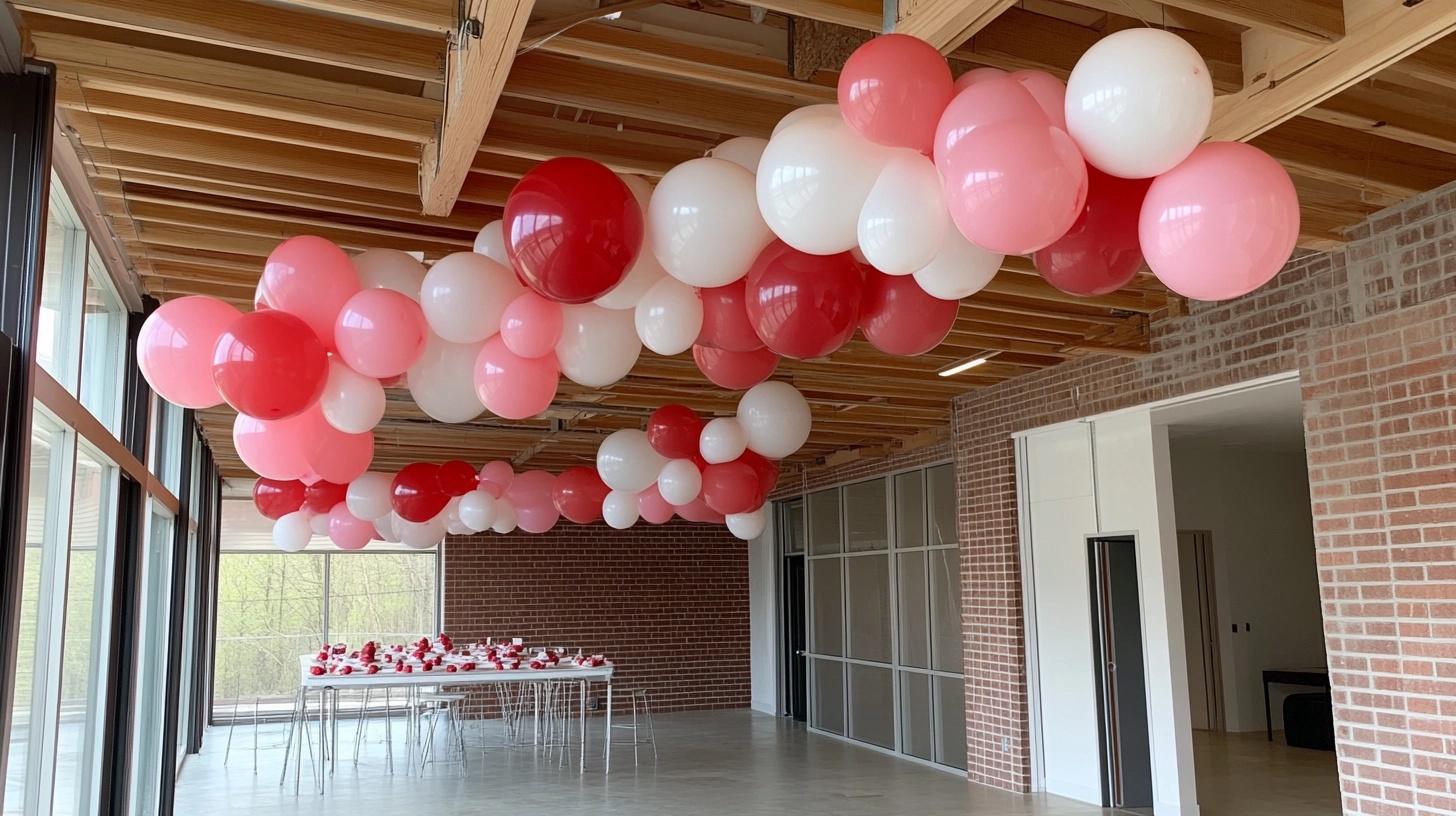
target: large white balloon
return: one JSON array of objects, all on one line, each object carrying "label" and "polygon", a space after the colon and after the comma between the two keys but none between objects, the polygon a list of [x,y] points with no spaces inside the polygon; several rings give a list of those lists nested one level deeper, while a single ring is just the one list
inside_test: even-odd
[{"label": "large white balloon", "polygon": [[776,136],[785,129],[798,123],[811,119],[819,118],[842,121],[842,113],[837,103],[828,103],[801,107],[789,112],[776,124],[770,136]]},{"label": "large white balloon", "polygon": [[489,223],[479,231],[474,242],[473,251],[489,258],[510,269],[511,264],[505,248],[504,229],[503,221],[498,220]]},{"label": "large white balloon", "polygon": [[1155,28],[1133,28],[1105,36],[1084,53],[1070,74],[1065,100],[1067,128],[1088,163],[1112,175],[1128,178],[1147,178],[1160,175],[1183,161],[1202,140],[1210,120],[1214,95],[1210,72],[1198,51],[1177,35]]},{"label": "large white balloon", "polygon": [[338,430],[351,434],[359,434],[372,430],[383,417],[386,406],[385,390],[378,380],[358,373],[336,358],[330,358],[328,375],[324,390],[319,399],[319,406],[327,422]]},{"label": "large white balloon", "polygon": [[346,488],[346,506],[350,513],[357,518],[374,521],[388,516],[392,510],[391,493],[393,474],[370,471],[363,474],[351,482]]},{"label": "large white balloon", "polygon": [[448,423],[466,422],[480,415],[485,409],[478,397],[474,385],[474,368],[483,343],[459,344],[446,341],[432,332],[428,337],[425,350],[419,361],[407,371],[409,392],[421,410],[437,421]]},{"label": "large white balloon", "polygon": [[395,517],[394,532],[401,542],[414,549],[427,549],[440,543],[447,533],[445,516],[443,512],[426,522],[416,523]]},{"label": "large white balloon", "polygon": [[603,440],[597,451],[596,466],[601,479],[611,489],[637,493],[654,483],[667,460],[652,448],[645,432],[634,429],[623,429],[612,433]]},{"label": "large white balloon", "polygon": [[747,448],[769,459],[783,459],[798,451],[807,440],[811,430],[812,418],[809,406],[802,394],[793,386],[781,381],[767,381],[751,388],[741,397],[737,407],[737,419],[745,431]]},{"label": "large white balloon", "polygon": [[359,276],[361,288],[385,288],[400,292],[418,302],[420,298],[421,286],[426,273],[424,265],[408,254],[400,250],[375,248],[367,250],[354,257],[353,262]]},{"label": "large white balloon", "polygon": [[663,177],[653,195],[648,213],[648,232],[653,253],[670,276],[694,286],[711,287],[726,285],[744,276],[762,249],[774,238],[759,209],[754,175],[743,167],[723,159],[705,157],[678,164]]},{"label": "large white balloon", "polygon": [[275,521],[272,532],[273,540],[276,547],[285,552],[299,552],[307,547],[313,534],[309,520],[300,510],[284,515]]},{"label": "large white balloon", "polygon": [[452,497],[442,514],[445,518],[446,528],[447,533],[451,535],[468,535],[478,530],[470,528],[462,521],[459,512],[459,508],[461,497]]},{"label": "large white balloon", "polygon": [[394,515],[391,513],[374,520],[373,523],[377,534],[380,540],[390,543],[401,543],[398,537],[394,532]]},{"label": "large white balloon", "polygon": [[763,218],[773,233],[789,245],[805,253],[825,255],[848,251],[858,245],[858,216],[880,172],[894,151],[863,140],[841,119],[809,117],[786,128],[772,138],[763,155],[756,180],[757,201]]},{"label": "large white balloon", "polygon": [[700,453],[706,462],[713,464],[730,462],[742,455],[746,448],[747,441],[743,426],[734,417],[717,417],[705,424],[700,434],[699,443]]},{"label": "large white balloon", "polygon": [[767,519],[764,510],[760,508],[746,513],[736,514],[730,514],[726,516],[726,523],[729,530],[736,538],[747,541],[757,538],[765,531]]},{"label": "large white balloon", "polygon": [[313,535],[322,536],[327,536],[329,529],[329,513],[320,513],[309,518],[309,523],[310,529]]},{"label": "large white balloon", "polygon": [[481,254],[469,251],[449,255],[436,262],[423,279],[420,302],[425,318],[431,329],[443,339],[456,343],[476,343],[488,338],[499,330],[502,315],[507,305],[526,290],[509,268]]},{"label": "large white balloon", "polygon": [[659,492],[663,499],[673,506],[684,506],[689,504],[699,496],[702,485],[701,472],[691,459],[677,459],[668,462],[662,469],[657,481]]},{"label": "large white balloon", "polygon": [[732,162],[756,175],[763,151],[768,144],[768,140],[755,137],[735,137],[716,146],[708,151],[708,156]]},{"label": "large white balloon", "polygon": [[463,524],[473,532],[479,532],[490,528],[496,519],[497,511],[497,500],[488,493],[482,490],[476,490],[465,494],[459,498],[458,515]]},{"label": "large white balloon", "polygon": [[620,310],[635,308],[643,295],[656,283],[667,275],[651,250],[650,225],[646,223],[653,191],[651,186],[639,176],[618,174],[634,195],[641,209],[648,234],[644,236],[643,244],[635,262],[621,282],[606,294],[592,301],[603,308]]},{"label": "large white balloon", "polygon": [[635,328],[633,312],[604,309],[594,304],[563,304],[563,335],[556,347],[557,358],[562,374],[574,382],[587,387],[603,387],[615,383],[631,371],[641,353],[642,345]]},{"label": "large white balloon", "polygon": [[508,501],[501,499],[496,502],[496,516],[490,528],[494,532],[500,534],[507,534],[512,532],[516,529],[518,522],[517,512],[512,504]]},{"label": "large white balloon", "polygon": [[1004,262],[1004,256],[981,248],[967,240],[958,229],[952,227],[947,230],[939,251],[931,263],[914,273],[915,280],[928,295],[945,300],[958,300],[980,291],[992,280]]},{"label": "large white balloon", "polygon": [[871,190],[859,215],[858,228],[859,247],[868,262],[878,270],[891,275],[909,275],[931,263],[951,226],[946,216],[948,212],[940,174],[931,160],[911,150],[903,150],[884,167]]},{"label": "large white balloon", "polygon": [[668,277],[657,282],[641,299],[633,313],[637,334],[645,346],[660,355],[671,356],[685,352],[693,346],[701,332],[704,316],[703,303],[693,287],[674,278]]},{"label": "large white balloon", "polygon": [[620,530],[632,527],[639,519],[640,513],[636,494],[624,491],[613,490],[605,497],[602,508],[603,519],[611,528]]}]

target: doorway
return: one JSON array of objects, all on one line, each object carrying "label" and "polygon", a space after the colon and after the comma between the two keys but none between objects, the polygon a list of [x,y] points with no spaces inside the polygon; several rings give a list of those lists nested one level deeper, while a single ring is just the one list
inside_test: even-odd
[{"label": "doorway", "polygon": [[1183,618],[1188,670],[1191,722],[1195,730],[1218,732],[1224,731],[1223,683],[1219,650],[1215,579],[1212,557],[1211,533],[1204,531],[1178,531],[1180,582],[1184,614]]},{"label": "doorway", "polygon": [[1098,688],[1103,806],[1152,814],[1153,801],[1152,759],[1149,731],[1136,541],[1132,536],[1088,539],[1089,574],[1092,605],[1093,639]]},{"label": "doorway", "polygon": [[807,645],[805,615],[805,556],[801,554],[791,554],[783,557],[783,617],[784,623],[782,664],[785,668],[784,677],[784,715],[800,722],[807,722],[808,716],[807,695]]}]

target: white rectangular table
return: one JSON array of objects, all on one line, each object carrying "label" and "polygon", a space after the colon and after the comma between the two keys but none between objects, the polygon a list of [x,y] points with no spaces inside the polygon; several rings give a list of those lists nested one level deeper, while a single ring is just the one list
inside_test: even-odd
[{"label": "white rectangular table", "polygon": [[[417,669],[409,673],[396,672],[390,663],[381,664],[381,671],[372,675],[360,671],[345,675],[334,674],[312,675],[310,670],[314,664],[313,655],[300,656],[300,688],[301,702],[300,721],[295,728],[299,740],[295,756],[296,785],[303,745],[303,728],[307,728],[307,694],[313,690],[319,694],[319,725],[321,743],[325,738],[326,695],[340,691],[374,688],[403,688],[413,690],[427,686],[464,686],[555,681],[580,683],[580,731],[581,745],[580,772],[585,772],[587,735],[586,698],[588,685],[595,681],[606,685],[604,749],[604,774],[610,771],[613,664],[609,662],[597,667],[586,667],[569,664],[553,668],[501,670],[487,668],[468,671],[446,672],[442,667],[428,673]],[[318,751],[318,779],[322,791],[325,768],[325,750]]]}]

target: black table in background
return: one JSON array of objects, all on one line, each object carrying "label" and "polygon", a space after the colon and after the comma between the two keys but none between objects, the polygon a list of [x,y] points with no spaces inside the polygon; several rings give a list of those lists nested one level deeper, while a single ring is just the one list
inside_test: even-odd
[{"label": "black table in background", "polygon": [[1328,668],[1318,668],[1270,669],[1263,671],[1263,679],[1267,738],[1271,743],[1273,739],[1272,717],[1270,705],[1269,685],[1275,684],[1303,686],[1330,689]]}]

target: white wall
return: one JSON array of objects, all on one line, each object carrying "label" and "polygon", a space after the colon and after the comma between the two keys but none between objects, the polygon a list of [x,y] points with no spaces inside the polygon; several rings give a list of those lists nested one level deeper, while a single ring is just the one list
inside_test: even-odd
[{"label": "white wall", "polygon": [[[1174,447],[1172,456],[1177,529],[1210,532],[1215,574],[1219,640],[1227,731],[1259,731],[1265,728],[1261,672],[1266,669],[1324,666],[1326,661],[1306,460],[1303,452],[1264,452],[1227,448]],[[1281,728],[1283,696],[1308,689],[1270,689],[1275,728]]]},{"label": "white wall", "polygon": [[775,538],[774,507],[771,502],[763,508],[770,521],[761,537],[748,542],[749,575],[751,690],[751,708],[774,715],[780,713],[779,699],[778,655],[779,651],[778,624],[779,599],[776,582],[776,563],[777,555]]}]

